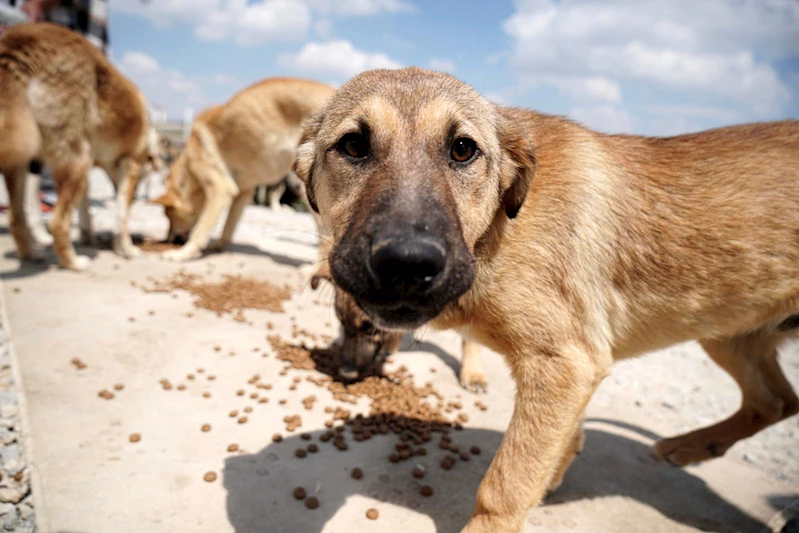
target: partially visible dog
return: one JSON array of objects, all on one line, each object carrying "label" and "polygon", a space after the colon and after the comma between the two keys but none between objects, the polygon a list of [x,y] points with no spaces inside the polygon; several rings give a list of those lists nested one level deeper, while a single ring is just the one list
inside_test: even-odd
[{"label": "partially visible dog", "polygon": [[[328,282],[334,287],[334,309],[341,326],[341,338],[342,364],[339,370],[339,377],[349,380],[354,380],[365,375],[374,368],[380,366],[387,357],[399,351],[404,336],[403,332],[388,330],[376,326],[366,313],[359,308],[352,296],[337,287],[333,281],[326,263],[311,279],[311,286],[315,291],[323,280]],[[480,355],[481,346],[464,335],[462,341],[462,354],[459,381],[464,388],[475,393],[486,391],[488,382],[484,372]]]},{"label": "partially visible dog", "polygon": [[364,72],[340,88],[323,111],[306,124],[296,168],[333,239],[329,262],[333,279],[380,328],[407,330],[428,323],[437,328],[469,328],[479,342],[505,355],[516,384],[515,406],[508,430],[478,491],[475,512],[466,528],[470,533],[520,531],[528,509],[557,487],[582,444],[582,414],[598,384],[609,374],[613,361],[697,338],[712,359],[736,381],[743,395],[740,410],[716,424],[656,443],[654,454],[677,466],[721,456],[738,441],[799,412],[799,399],[778,365],[778,347],[799,328],[799,121],[743,125],[667,138],[599,134],[561,117],[493,105],[453,76],[414,68]]},{"label": "partially visible dog", "polygon": [[170,221],[169,242],[186,243],[179,249],[166,252],[165,257],[179,262],[199,257],[209,244],[211,230],[224,212],[228,212],[222,236],[212,247],[220,251],[231,241],[233,233],[245,207],[252,199],[254,190],[257,186],[278,184],[291,170],[304,120],[323,107],[334,90],[329,86],[309,80],[286,78],[275,78],[262,81],[240,92],[225,104],[209,108],[197,116],[186,146],[172,167],[166,183],[168,191],[154,201],[163,205]]},{"label": "partially visible dog", "polygon": [[4,32],[0,40],[0,171],[4,175],[10,198],[11,229],[20,259],[38,258],[27,218],[25,204],[29,163],[36,158],[53,172],[58,194],[50,226],[59,263],[65,269],[84,270],[90,263],[89,257],[77,256],[70,240],[71,209],[80,204],[81,235],[84,240],[92,241],[91,226],[86,195],[89,169],[94,165],[104,168],[117,188],[118,226],[114,241],[114,251],[129,258],[141,253],[132,243],[128,226],[129,208],[144,166],[157,164],[157,141],[150,127],[146,102],[136,87],[113,67],[101,53],[80,35],[62,27],[47,23],[16,25]]}]

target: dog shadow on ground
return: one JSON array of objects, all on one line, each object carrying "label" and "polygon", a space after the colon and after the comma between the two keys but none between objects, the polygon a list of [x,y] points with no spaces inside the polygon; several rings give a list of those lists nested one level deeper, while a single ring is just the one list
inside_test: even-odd
[{"label": "dog shadow on ground", "polygon": [[[429,516],[439,533],[460,531],[472,512],[477,488],[502,438],[502,433],[490,430],[468,428],[450,433],[453,443],[465,449],[477,444],[483,452],[467,461],[458,461],[453,469],[445,470],[439,465],[445,452],[437,447],[439,436],[435,432],[426,456],[414,456],[405,462],[391,463],[386,460],[397,441],[396,436],[378,435],[367,441],[353,443],[347,431],[348,451],[339,451],[329,442],[319,442],[321,431],[311,433],[311,442],[295,436],[270,444],[257,453],[236,455],[226,458],[223,479],[227,494],[227,514],[237,533],[320,531],[351,497],[359,495],[405,508]],[[560,489],[546,500],[543,510],[583,499],[621,496],[636,500],[656,510],[673,521],[703,530],[749,532],[762,532],[766,526],[728,502],[691,473],[654,460],[647,444],[588,423],[585,450],[573,464]],[[299,486],[320,499],[320,507],[312,510],[291,496],[293,489]],[[319,451],[301,459],[294,457],[295,449],[307,447],[312,442],[319,446]],[[350,511],[354,520],[363,520],[365,510],[375,504],[364,500],[361,509]],[[422,465],[428,473],[423,479],[415,479],[410,472],[417,465]],[[434,489],[433,497],[422,497],[419,490],[424,483]],[[362,480],[353,480],[349,473],[356,466],[365,472]],[[645,430],[629,428],[644,436]],[[360,530],[354,521],[351,529]],[[364,520],[360,526],[370,527]]]},{"label": "dog shadow on ground", "polygon": [[272,259],[275,263],[286,266],[295,267],[303,266],[311,263],[310,261],[299,259],[295,257],[265,250],[253,245],[238,243],[231,243],[226,246],[224,251],[218,252],[206,252],[205,256],[210,256],[221,253],[234,253],[248,255],[264,256]]}]

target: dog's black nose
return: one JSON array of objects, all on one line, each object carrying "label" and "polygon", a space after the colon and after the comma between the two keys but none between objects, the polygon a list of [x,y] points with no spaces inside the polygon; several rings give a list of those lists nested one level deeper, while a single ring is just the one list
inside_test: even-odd
[{"label": "dog's black nose", "polygon": [[415,236],[410,238],[398,237],[383,239],[377,239],[372,243],[370,261],[371,272],[381,289],[397,291],[402,294],[417,294],[425,291],[433,285],[446,266],[446,250],[444,244],[427,236]]}]

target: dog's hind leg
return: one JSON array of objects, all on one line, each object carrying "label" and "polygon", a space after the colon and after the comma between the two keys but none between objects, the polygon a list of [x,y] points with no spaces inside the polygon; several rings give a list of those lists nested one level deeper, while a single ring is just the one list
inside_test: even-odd
[{"label": "dog's hind leg", "polygon": [[661,440],[654,447],[655,456],[676,465],[682,466],[723,455],[735,442],[753,435],[765,428],[799,412],[799,399],[779,367],[777,349],[782,336],[775,334],[754,333],[725,340],[706,340],[701,343],[711,358],[735,380],[741,388],[742,396],[741,406],[735,414],[717,424],[682,435]]},{"label": "dog's hind leg", "polygon": [[238,196],[232,202],[221,237],[210,247],[216,251],[221,251],[231,242],[234,231],[243,213],[244,209],[249,203],[252,197],[253,192],[252,189],[239,192]]},{"label": "dog's hind leg", "polygon": [[54,240],[54,248],[60,264],[63,268],[81,271],[89,267],[90,261],[89,257],[76,255],[75,251],[70,238],[71,216],[72,209],[83,201],[87,186],[88,178],[88,173],[91,167],[88,143],[83,146],[83,155],[70,161],[53,168],[53,172],[55,179],[58,193],[58,197],[50,224],[50,230]]},{"label": "dog's hind leg", "polygon": [[8,192],[10,204],[10,230],[14,239],[20,259],[39,259],[40,257],[33,245],[34,241],[25,208],[26,182],[28,175],[27,165],[3,170]]},{"label": "dog's hind leg", "polygon": [[117,229],[114,239],[114,251],[119,255],[130,259],[141,256],[141,250],[133,244],[129,224],[131,206],[135,197],[136,189],[141,176],[141,165],[130,158],[125,158],[117,165],[117,186],[116,197],[117,219]]}]

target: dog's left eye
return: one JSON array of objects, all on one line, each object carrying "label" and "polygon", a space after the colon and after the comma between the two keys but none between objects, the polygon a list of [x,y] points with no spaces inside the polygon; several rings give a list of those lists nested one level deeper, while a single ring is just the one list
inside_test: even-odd
[{"label": "dog's left eye", "polygon": [[450,151],[450,156],[453,161],[459,163],[467,163],[474,159],[478,151],[477,146],[474,140],[464,137],[455,140]]}]

